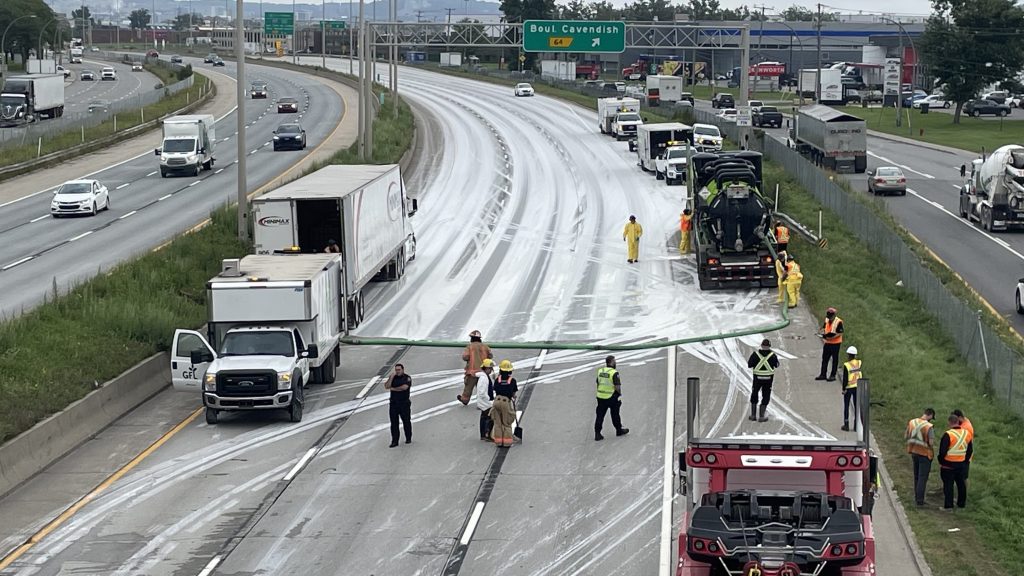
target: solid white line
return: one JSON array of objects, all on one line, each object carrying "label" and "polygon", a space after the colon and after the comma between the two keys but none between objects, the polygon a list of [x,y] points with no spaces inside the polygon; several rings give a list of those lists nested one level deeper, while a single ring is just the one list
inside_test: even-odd
[{"label": "solid white line", "polygon": [[381,376],[375,376],[371,378],[356,396],[355,399],[360,399],[364,398],[371,388],[380,380]]},{"label": "solid white line", "polygon": [[197,180],[188,185],[188,187],[191,187],[196,185],[200,183],[201,181],[202,180]]},{"label": "solid white line", "polygon": [[209,576],[222,560],[222,557],[219,555],[213,558],[203,569],[197,576]]},{"label": "solid white line", "polygon": [[9,269],[17,266],[30,260],[34,258],[33,256],[29,256],[22,259],[4,266],[0,270],[5,271]]},{"label": "solid white line", "polygon": [[460,540],[460,544],[464,546],[468,544],[478,523],[484,509],[485,503],[481,501],[476,502],[476,503],[465,531]]},{"label": "solid white line", "polygon": [[115,190],[119,190],[124,188],[130,185],[130,183],[123,183],[123,184],[116,187]]},{"label": "solid white line", "polygon": [[668,348],[666,416],[664,466],[661,527],[661,535],[659,569],[659,576],[668,576],[672,575],[673,521],[673,512],[672,507],[674,496],[674,422],[675,400],[676,358],[676,346]]},{"label": "solid white line", "polygon": [[72,238],[67,241],[69,242],[73,242],[92,234],[94,232],[90,230]]},{"label": "solid white line", "polygon": [[[960,217],[942,206],[938,209],[970,229],[978,233],[1002,247],[1019,259],[1024,260],[1024,255],[1011,247],[1006,243],[977,227],[972,223]],[[932,204],[930,200],[908,187],[907,192],[927,203]]]},{"label": "solid white line", "polygon": [[868,150],[867,154],[886,163],[891,164],[893,164],[893,161],[887,158],[878,155]]},{"label": "solid white line", "polygon": [[156,172],[158,171],[152,171],[145,176],[147,177],[152,176],[158,173]]},{"label": "solid white line", "polygon": [[50,215],[48,213],[47,215],[41,216],[34,219],[30,220],[30,223],[34,223],[39,221],[50,217]]},{"label": "solid white line", "polygon": [[314,447],[309,449],[303,456],[283,478],[284,481],[291,481],[301,470],[317,452],[317,448]]},{"label": "solid white line", "polygon": [[543,349],[539,355],[538,355],[534,365],[534,370],[540,370],[543,365],[547,353],[547,349]]},{"label": "solid white line", "polygon": [[134,210],[121,216],[117,219],[121,220],[125,219],[137,213],[137,210]]},{"label": "solid white line", "polygon": [[916,170],[908,166],[901,164],[896,164],[897,166],[909,171],[925,177],[930,179],[934,179],[935,177],[929,174],[923,173]]},{"label": "solid white line", "polygon": [[174,194],[170,193],[158,198],[157,202],[158,201],[162,201],[166,199],[171,197]]},{"label": "solid white line", "polygon": [[952,184],[952,186],[958,190],[962,187],[961,185],[957,184]]},{"label": "solid white line", "polygon": [[49,188],[35,192],[25,196],[0,204],[0,208],[2,208],[26,199],[31,198],[44,193],[54,190],[60,186],[54,186]]}]

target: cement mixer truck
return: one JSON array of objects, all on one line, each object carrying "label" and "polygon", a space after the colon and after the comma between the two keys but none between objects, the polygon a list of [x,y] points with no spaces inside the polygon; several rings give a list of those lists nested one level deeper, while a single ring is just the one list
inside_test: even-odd
[{"label": "cement mixer truck", "polygon": [[999,231],[1024,227],[1024,147],[1017,145],[1007,145],[997,149],[988,157],[972,161],[970,174],[960,189],[959,215],[969,221],[977,221],[984,230]]}]

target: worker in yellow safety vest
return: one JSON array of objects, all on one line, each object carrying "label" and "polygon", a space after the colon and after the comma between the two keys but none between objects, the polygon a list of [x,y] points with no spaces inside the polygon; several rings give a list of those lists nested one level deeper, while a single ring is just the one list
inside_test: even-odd
[{"label": "worker in yellow safety vest", "polygon": [[774,231],[776,242],[776,251],[781,252],[786,251],[788,248],[790,234],[790,230],[780,221],[776,221]]},{"label": "worker in yellow safety vest", "polygon": [[621,381],[619,373],[616,368],[615,356],[610,355],[605,358],[606,366],[598,370],[596,381],[597,385],[596,392],[597,404],[595,426],[595,441],[604,440],[602,433],[603,424],[606,414],[610,409],[612,422],[616,430],[616,436],[622,436],[627,435],[630,429],[622,427],[620,414],[621,402]]},{"label": "worker in yellow safety vest", "polygon": [[643,228],[636,220],[635,216],[631,215],[628,222],[625,226],[623,232],[623,240],[627,242],[628,254],[628,263],[633,263],[638,262],[639,248],[639,241],[643,234]]},{"label": "worker in yellow safety vest", "polygon": [[794,308],[798,305],[803,276],[794,256],[787,253],[786,266],[786,271],[783,277],[783,281],[785,284],[788,296],[788,308]]},{"label": "worker in yellow safety vest", "polygon": [[931,408],[926,408],[920,417],[912,419],[908,422],[905,434],[906,447],[907,451],[912,457],[915,493],[915,501],[917,506],[924,506],[924,498],[934,452],[934,432],[932,422],[936,412]]},{"label": "worker in yellow safety vest", "polygon": [[690,246],[692,230],[692,214],[690,209],[686,207],[680,217],[680,239],[679,250],[680,254],[686,254],[690,251]]},{"label": "worker in yellow safety vest", "polygon": [[841,392],[842,391],[844,403],[844,424],[841,429],[844,431],[850,431],[849,421],[850,407],[852,403],[854,410],[854,423],[856,428],[857,416],[857,388],[859,379],[862,377],[861,366],[861,360],[857,358],[858,350],[854,345],[847,348],[848,361],[844,363]]},{"label": "worker in yellow safety vest", "polygon": [[957,491],[957,507],[964,508],[966,504],[967,494],[966,478],[964,476],[966,469],[966,464],[973,454],[973,443],[969,432],[962,427],[960,420],[955,414],[949,414],[948,421],[949,429],[945,432],[940,443],[939,453],[940,475],[943,483],[944,503],[943,511],[953,511],[953,490],[955,484]]},{"label": "worker in yellow safety vest", "polygon": [[[962,428],[968,431],[973,447],[973,441],[975,438],[975,430],[973,425],[969,418],[968,419],[960,409],[956,409],[951,412],[959,418]],[[969,478],[969,473],[971,462],[973,462],[973,457],[974,453],[972,451],[972,457],[967,462],[964,475],[965,483]]]},{"label": "worker in yellow safety vest", "polygon": [[[769,339],[764,339],[761,344],[760,349],[754,351],[748,359],[748,366],[753,371],[752,392],[750,398],[750,413],[749,420],[767,422],[766,410],[770,400],[775,371],[779,366],[779,359],[772,349]],[[761,397],[759,416],[757,413],[759,392]]]}]

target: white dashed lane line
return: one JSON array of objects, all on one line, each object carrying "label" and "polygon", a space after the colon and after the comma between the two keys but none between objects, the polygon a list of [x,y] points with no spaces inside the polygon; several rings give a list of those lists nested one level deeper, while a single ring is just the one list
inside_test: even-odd
[{"label": "white dashed lane line", "polygon": [[21,259],[17,261],[13,262],[2,267],[0,270],[5,271],[24,263],[33,259],[33,256],[29,256]]},{"label": "white dashed lane line", "polygon": [[30,223],[34,223],[45,219],[50,217],[50,215],[48,214],[36,218],[31,220],[30,219]]},{"label": "white dashed lane line", "polygon": [[68,242],[74,242],[87,236],[92,234],[94,232],[91,230],[69,239]]},{"label": "white dashed lane line", "polygon": [[119,190],[124,188],[130,185],[130,183],[123,183],[115,188],[115,190]]}]

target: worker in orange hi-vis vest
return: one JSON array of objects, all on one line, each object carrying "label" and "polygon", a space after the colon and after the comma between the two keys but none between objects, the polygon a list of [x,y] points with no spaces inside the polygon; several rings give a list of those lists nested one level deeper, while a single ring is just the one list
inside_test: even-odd
[{"label": "worker in orange hi-vis vest", "polygon": [[680,239],[679,250],[680,254],[686,254],[690,251],[690,247],[692,228],[692,215],[691,210],[688,208],[683,211],[680,217]]},{"label": "worker in orange hi-vis vest", "polygon": [[788,250],[788,245],[790,237],[790,230],[780,221],[775,221],[774,233],[776,241],[776,252],[783,252]]},{"label": "worker in orange hi-vis vest", "polygon": [[920,417],[912,419],[908,422],[905,434],[906,447],[907,451],[912,457],[915,494],[915,502],[917,506],[925,506],[924,498],[932,461],[934,457],[934,431],[932,421],[935,416],[934,408],[926,408]]}]

